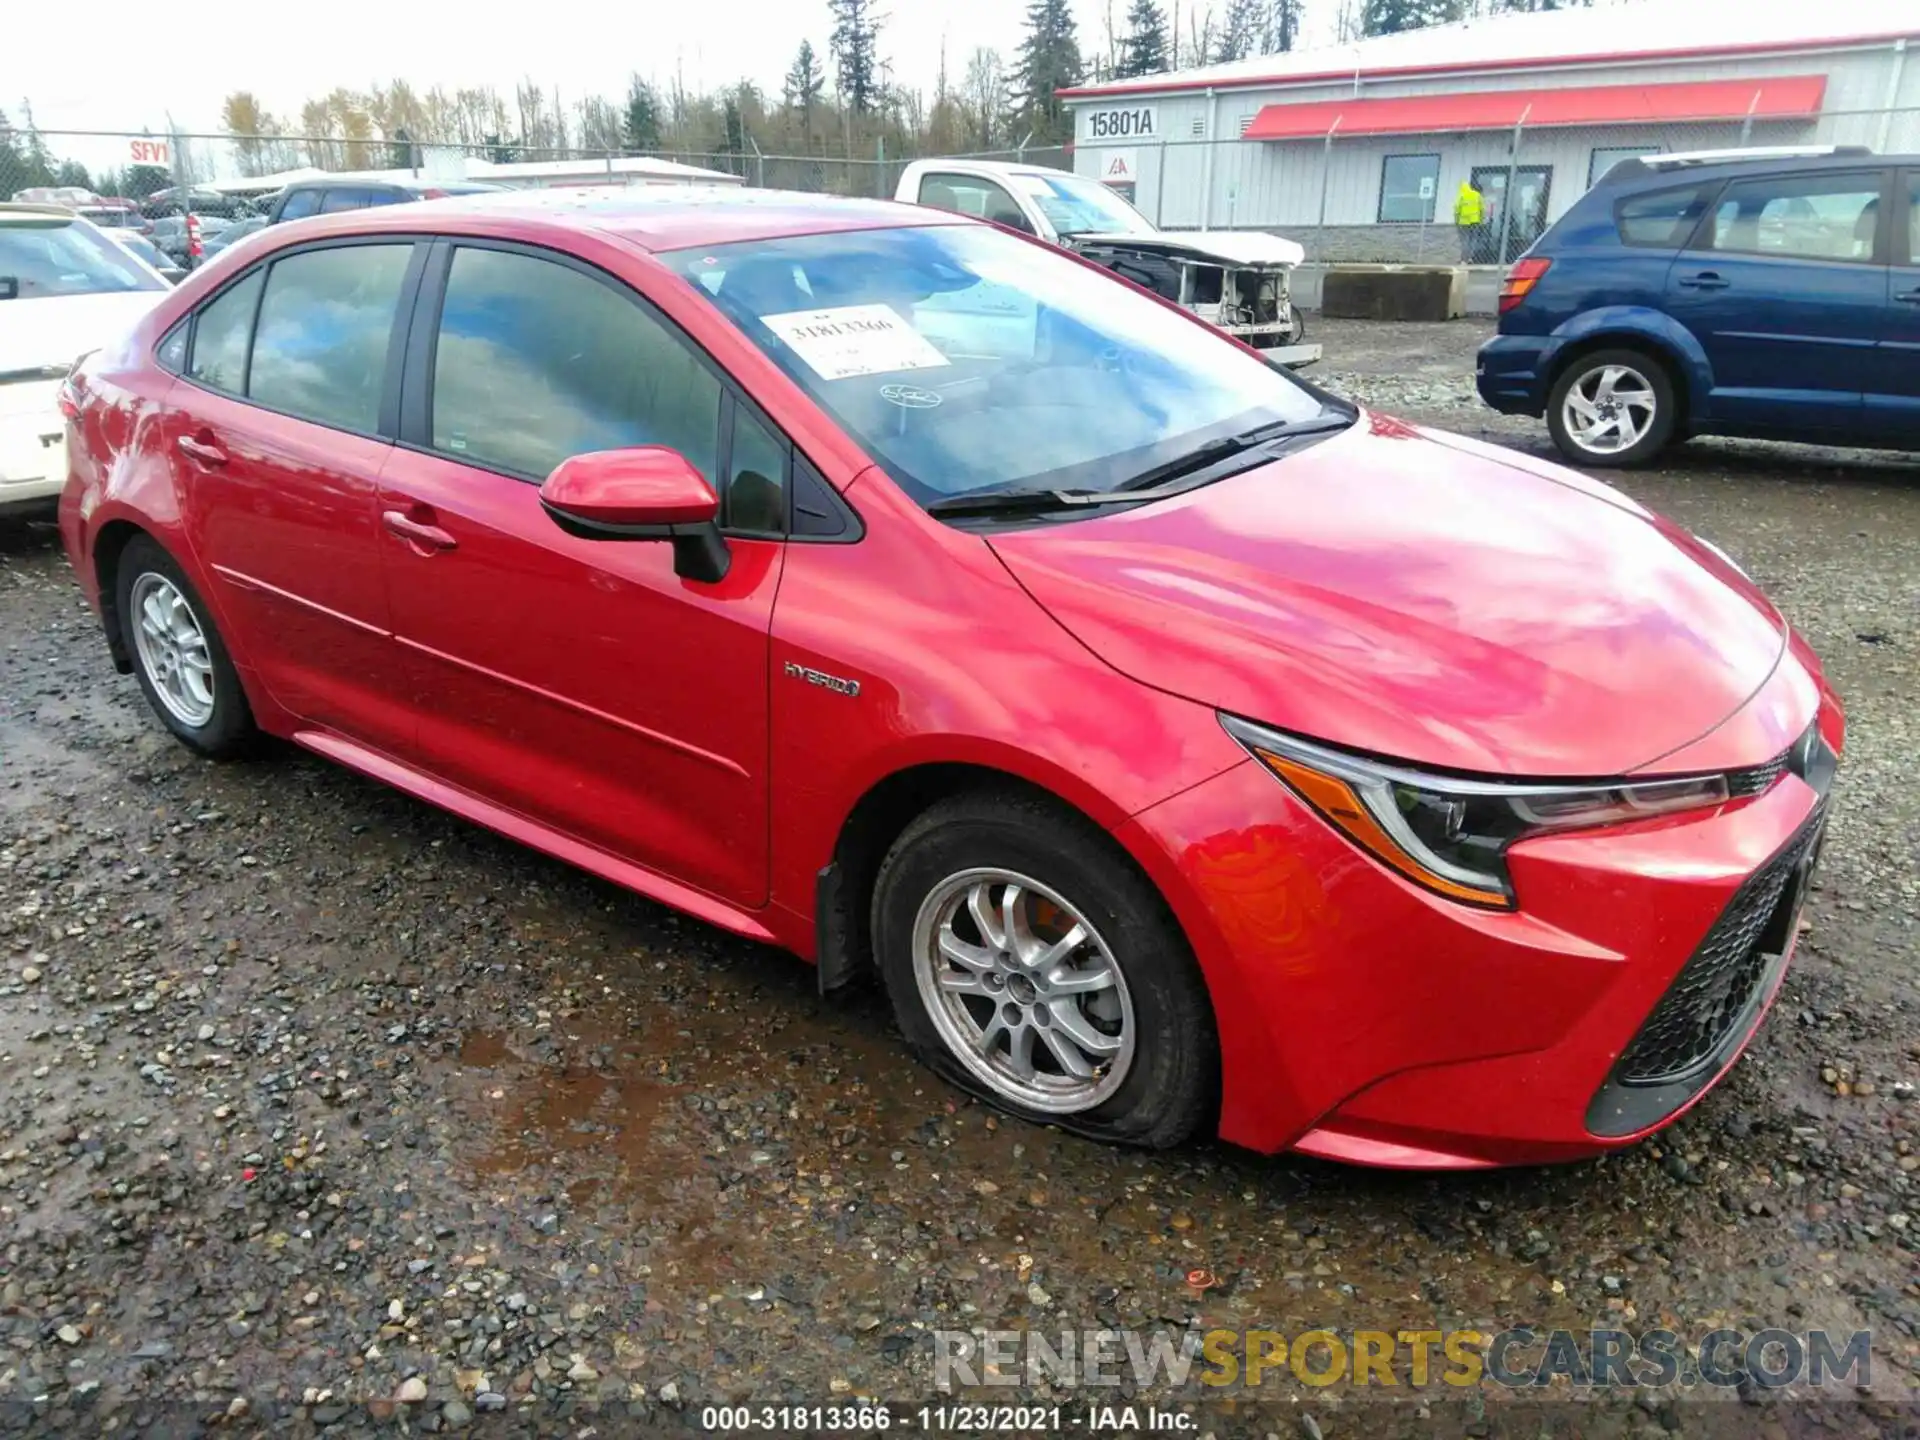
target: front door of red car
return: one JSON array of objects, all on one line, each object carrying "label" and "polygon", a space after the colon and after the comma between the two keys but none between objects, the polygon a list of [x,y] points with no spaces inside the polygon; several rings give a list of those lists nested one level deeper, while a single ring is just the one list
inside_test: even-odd
[{"label": "front door of red car", "polygon": [[[417,763],[437,776],[564,833],[740,905],[762,905],[768,894],[767,828],[768,678],[770,617],[784,551],[776,532],[746,515],[729,542],[731,568],[717,584],[680,577],[668,542],[587,540],[564,533],[541,508],[537,483],[571,454],[648,444],[673,446],[718,484],[728,449],[747,455],[767,431],[735,444],[734,403],[713,368],[631,291],[599,272],[541,252],[463,243],[438,247],[421,302],[412,345],[401,422],[404,441],[381,480],[382,553],[396,637],[411,660],[419,713]],[[761,463],[740,493],[771,516],[784,475]]]},{"label": "front door of red car", "polygon": [[392,339],[416,246],[409,241],[299,249],[252,271],[199,310],[164,429],[191,543],[216,592],[214,600],[235,634],[237,655],[276,702],[308,724],[344,734],[394,754],[412,744],[413,716],[391,630],[380,564],[375,485],[394,446],[381,435]]}]

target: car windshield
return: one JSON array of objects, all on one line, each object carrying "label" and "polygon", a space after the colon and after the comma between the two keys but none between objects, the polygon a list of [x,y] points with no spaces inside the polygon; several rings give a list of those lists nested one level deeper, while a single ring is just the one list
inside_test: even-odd
[{"label": "car windshield", "polygon": [[1324,412],[1315,394],[1216,332],[1056,251],[981,225],[945,225],[803,236],[668,253],[659,257],[701,287],[727,316],[845,428],[922,505],[972,491],[1009,487],[1112,491],[1210,444],[1260,427],[1310,422]]},{"label": "car windshield", "polygon": [[1018,173],[1011,177],[1012,183],[1029,195],[1058,234],[1069,235],[1097,233],[1156,234],[1153,224],[1102,182],[1065,174],[1053,175]]},{"label": "car windshield", "polygon": [[26,298],[163,289],[166,283],[133,260],[129,255],[85,223],[48,216],[46,220],[10,218],[0,225],[0,298]]}]

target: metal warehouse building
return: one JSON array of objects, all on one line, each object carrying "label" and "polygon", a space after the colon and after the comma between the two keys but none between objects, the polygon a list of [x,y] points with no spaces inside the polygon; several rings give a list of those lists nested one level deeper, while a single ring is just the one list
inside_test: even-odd
[{"label": "metal warehouse building", "polygon": [[1813,6],[1766,0],[1639,0],[1626,4],[1498,17],[1064,92],[1074,116],[1076,170],[1119,186],[1147,214],[1168,228],[1259,228],[1298,238],[1316,260],[1458,260],[1452,203],[1463,180],[1483,193],[1488,213],[1472,259],[1492,264],[1516,254],[1622,157],[1746,145],[1861,144],[1880,152],[1920,151],[1920,56],[1920,0],[1833,0]]}]

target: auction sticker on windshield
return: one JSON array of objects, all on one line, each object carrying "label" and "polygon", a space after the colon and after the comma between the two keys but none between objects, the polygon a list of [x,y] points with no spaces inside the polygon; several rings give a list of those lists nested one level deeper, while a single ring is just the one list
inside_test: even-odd
[{"label": "auction sticker on windshield", "polygon": [[948,359],[888,304],[869,304],[801,312],[790,312],[760,317],[763,322],[823,379],[836,379],[947,366]]}]

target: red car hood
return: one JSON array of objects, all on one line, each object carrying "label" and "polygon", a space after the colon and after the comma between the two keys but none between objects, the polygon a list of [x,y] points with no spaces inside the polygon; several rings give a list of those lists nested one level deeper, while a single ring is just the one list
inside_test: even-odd
[{"label": "red car hood", "polygon": [[1647,767],[1722,723],[1768,679],[1786,647],[1786,625],[1754,587],[1713,551],[1605,486],[1557,466],[1366,415],[1352,430],[1271,464],[1136,511],[994,535],[990,544],[1039,603],[1104,660],[1143,683],[1302,735],[1434,767],[1531,777],[1604,777]]}]

